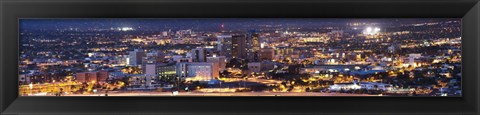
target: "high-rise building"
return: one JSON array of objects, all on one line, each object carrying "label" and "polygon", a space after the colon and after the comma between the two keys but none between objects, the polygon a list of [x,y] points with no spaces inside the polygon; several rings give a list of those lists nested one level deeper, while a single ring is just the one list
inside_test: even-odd
[{"label": "high-rise building", "polygon": [[217,36],[217,49],[220,53],[220,55],[230,58],[232,57],[232,36],[230,35],[219,35],[221,36]]},{"label": "high-rise building", "polygon": [[163,52],[159,51],[153,51],[149,53],[147,53],[145,57],[143,57],[142,63],[142,67],[145,67],[146,64],[152,64],[163,63],[165,58],[165,54],[164,56]]},{"label": "high-rise building", "polygon": [[156,71],[156,64],[146,64],[144,68],[144,72],[145,70],[144,74],[147,76],[156,76],[157,72]]},{"label": "high-rise building", "polygon": [[197,49],[192,49],[191,54],[192,57],[194,62],[204,62],[206,61],[207,53],[206,49],[204,48],[195,48]]},{"label": "high-rise building", "polygon": [[258,33],[257,33],[253,30],[252,30],[247,33],[246,43],[247,49],[247,59],[252,62],[258,62],[259,60],[259,54],[261,45],[261,41]]},{"label": "high-rise building", "polygon": [[157,64],[163,62],[164,57],[162,52],[154,51],[150,53],[147,53],[146,58],[145,56],[142,63],[142,67],[143,73],[145,77],[145,86],[146,86],[150,87],[156,78],[158,78],[157,71]]},{"label": "high-rise building", "polygon": [[147,86],[151,86],[154,79],[155,78],[157,78],[157,73],[156,69],[157,70],[156,66],[158,65],[154,64],[146,64],[144,70],[145,68],[145,72],[144,74],[146,79],[144,80],[146,80],[145,85]]},{"label": "high-rise building", "polygon": [[223,36],[217,37],[218,41],[221,42],[225,42],[221,44],[219,44],[219,49],[221,49],[222,53],[222,55],[226,56],[226,58],[234,58],[247,59],[250,61],[260,61],[259,58],[259,54],[261,45],[261,41],[259,35],[259,34],[254,31],[250,31],[246,34],[240,34],[229,36]]},{"label": "high-rise building", "polygon": [[230,58],[237,58],[246,59],[247,55],[247,52],[246,39],[245,35],[234,35],[231,40],[232,44],[232,57]]},{"label": "high-rise building", "polygon": [[148,57],[144,57],[141,66],[142,64],[141,68],[142,66],[142,71],[145,75],[147,71],[147,65],[156,65],[157,61],[156,61],[155,57],[147,56]]},{"label": "high-rise building", "polygon": [[207,57],[210,57],[217,54],[217,50],[216,50],[213,48],[194,48],[196,49],[192,49],[192,50],[187,57],[192,57],[193,61],[196,62],[205,62],[207,61]]},{"label": "high-rise building", "polygon": [[142,64],[143,58],[143,56],[144,58],[146,54],[145,53],[142,49],[135,49],[134,51],[130,51],[129,54],[128,63],[129,61],[128,65],[133,66],[137,66],[141,64]]}]

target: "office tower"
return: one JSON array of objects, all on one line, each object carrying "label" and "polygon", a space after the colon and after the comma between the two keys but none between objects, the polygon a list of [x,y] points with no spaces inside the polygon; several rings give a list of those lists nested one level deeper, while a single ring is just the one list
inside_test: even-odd
[{"label": "office tower", "polygon": [[221,53],[219,54],[228,58],[232,58],[232,50],[233,52],[232,45],[232,36],[230,35],[219,35],[221,36],[217,36],[217,50]]},{"label": "office tower", "polygon": [[150,53],[148,54],[147,55],[147,56],[142,59],[142,65],[141,63],[143,72],[145,75],[147,70],[146,66],[149,65],[156,65],[157,61],[157,60],[156,56],[155,56]]},{"label": "office tower", "polygon": [[246,41],[247,53],[247,59],[252,62],[256,62],[259,61],[259,55],[261,43],[261,41],[259,37],[259,34],[254,30],[252,30],[247,33]]},{"label": "office tower", "polygon": [[197,49],[192,49],[191,52],[190,51],[188,55],[187,53],[187,57],[191,57],[192,58],[194,62],[205,62],[207,61],[207,57],[210,57],[214,55],[217,55],[217,50],[213,48],[195,48]]},{"label": "office tower", "polygon": [[206,61],[207,53],[206,49],[204,48],[195,48],[197,49],[192,49],[191,53],[191,57],[192,57],[194,62],[204,62]]},{"label": "office tower", "polygon": [[247,55],[247,52],[246,39],[245,35],[234,35],[231,40],[232,44],[232,58],[237,58],[246,59]]},{"label": "office tower", "polygon": [[128,63],[129,61],[128,65],[133,66],[137,66],[141,64],[142,64],[143,58],[146,55],[144,51],[140,49],[135,49],[134,51],[130,51],[129,54]]},{"label": "office tower", "polygon": [[146,86],[152,86],[152,83],[157,76],[157,71],[156,64],[146,64],[144,68],[145,74],[144,72],[146,82],[145,83]]}]

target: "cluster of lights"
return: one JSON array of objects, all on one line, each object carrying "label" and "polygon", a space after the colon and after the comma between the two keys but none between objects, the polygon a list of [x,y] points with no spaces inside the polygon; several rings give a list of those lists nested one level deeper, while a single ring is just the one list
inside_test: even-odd
[{"label": "cluster of lights", "polygon": [[380,32],[380,28],[376,27],[367,27],[363,32],[363,34],[370,35],[374,35],[379,33]]},{"label": "cluster of lights", "polygon": [[117,30],[122,31],[130,31],[134,29],[131,27],[123,27],[121,28],[117,28]]}]

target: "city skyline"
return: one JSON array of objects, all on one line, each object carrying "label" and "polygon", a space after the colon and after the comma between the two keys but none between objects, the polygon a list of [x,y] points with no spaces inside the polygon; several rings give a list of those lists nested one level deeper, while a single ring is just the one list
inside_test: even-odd
[{"label": "city skyline", "polygon": [[315,18],[311,19],[293,18],[208,18],[124,19],[20,19],[19,95],[24,96],[177,96],[461,96],[461,19],[451,18],[390,18],[383,19]]}]

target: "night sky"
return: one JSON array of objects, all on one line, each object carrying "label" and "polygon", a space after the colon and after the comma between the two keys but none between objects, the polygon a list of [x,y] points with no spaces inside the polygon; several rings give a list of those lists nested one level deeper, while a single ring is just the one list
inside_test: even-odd
[{"label": "night sky", "polygon": [[263,25],[281,25],[281,27],[300,27],[307,28],[311,27],[334,26],[344,26],[348,23],[357,22],[374,23],[378,23],[382,25],[390,25],[414,23],[435,21],[456,20],[461,20],[459,19],[442,18],[438,19],[419,18],[405,19],[324,19],[326,18],[300,19],[295,18],[287,19],[281,19],[277,18],[273,19],[237,18],[214,18],[210,19],[206,18],[195,19],[181,18],[167,18],[161,19],[19,19],[20,31],[31,30],[50,30],[74,28],[83,29],[105,29],[123,27],[131,27],[137,30],[155,30],[159,31],[172,29],[173,30],[190,29],[198,31],[218,31],[223,23],[225,29],[235,30],[242,29],[253,29],[258,28]]}]

